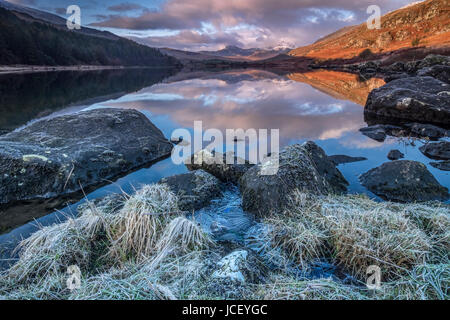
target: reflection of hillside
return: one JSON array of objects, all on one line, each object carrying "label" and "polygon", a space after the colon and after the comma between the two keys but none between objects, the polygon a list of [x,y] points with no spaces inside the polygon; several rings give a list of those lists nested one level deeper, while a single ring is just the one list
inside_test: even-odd
[{"label": "reflection of hillside", "polygon": [[56,72],[21,75],[7,75],[0,77],[0,130],[10,131],[25,124],[29,121],[70,105],[101,97],[107,98],[112,96],[117,97],[140,89],[161,81],[167,76],[167,71],[144,69],[140,70],[132,69],[128,70],[110,70],[87,72]]},{"label": "reflection of hillside", "polygon": [[204,70],[192,72],[180,72],[164,80],[165,83],[171,83],[175,82],[195,79],[210,80],[221,80],[229,84],[236,83],[243,81],[254,81],[266,79],[274,79],[279,78],[279,75],[269,70],[247,69],[232,69],[234,70],[222,71],[224,70],[218,71]]},{"label": "reflection of hillside", "polygon": [[365,81],[355,74],[341,72],[322,70],[305,73],[293,73],[288,75],[288,78],[295,81],[306,83],[323,92],[335,98],[349,100],[364,106],[368,96],[372,90],[385,84],[384,80],[376,78],[372,78]]}]

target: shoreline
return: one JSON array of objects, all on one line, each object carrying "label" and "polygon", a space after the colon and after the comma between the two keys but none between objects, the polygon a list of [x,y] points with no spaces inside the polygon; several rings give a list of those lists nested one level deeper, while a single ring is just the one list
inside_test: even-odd
[{"label": "shoreline", "polygon": [[138,69],[155,69],[153,68],[162,69],[166,67],[139,66],[107,66],[85,65],[61,66],[42,66],[20,65],[0,65],[0,75],[7,74],[23,74],[32,73],[49,72],[72,71],[88,71],[111,70]]}]

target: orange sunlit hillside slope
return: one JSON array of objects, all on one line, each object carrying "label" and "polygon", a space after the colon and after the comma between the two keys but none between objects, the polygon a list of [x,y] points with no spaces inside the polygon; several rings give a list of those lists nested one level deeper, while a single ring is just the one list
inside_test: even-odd
[{"label": "orange sunlit hillside slope", "polygon": [[404,48],[417,47],[425,47],[450,46],[450,0],[429,0],[405,7],[389,13],[381,18],[381,28],[376,30],[369,30],[366,23],[357,26],[347,27],[321,39],[315,43],[308,46],[298,48],[291,51],[289,55],[298,57],[303,56],[319,59],[339,59],[337,58],[349,59],[358,55],[364,50],[369,49],[374,53],[393,51]]}]

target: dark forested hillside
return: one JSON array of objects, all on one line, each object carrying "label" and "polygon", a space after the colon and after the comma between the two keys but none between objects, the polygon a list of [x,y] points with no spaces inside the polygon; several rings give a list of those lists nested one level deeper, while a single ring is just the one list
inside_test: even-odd
[{"label": "dark forested hillside", "polygon": [[166,56],[155,49],[138,44],[128,39],[120,38],[116,40],[86,35],[82,33],[61,29],[43,21],[37,20],[31,17],[27,19],[20,18],[13,12],[0,7],[0,65],[11,65],[15,64],[32,65],[58,65],[62,66],[73,65],[112,65],[135,66],[147,66],[162,67],[173,66],[178,63],[176,59]]}]

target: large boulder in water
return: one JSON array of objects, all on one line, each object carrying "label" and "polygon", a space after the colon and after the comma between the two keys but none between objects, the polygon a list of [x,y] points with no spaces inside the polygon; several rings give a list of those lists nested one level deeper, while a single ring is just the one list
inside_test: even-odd
[{"label": "large boulder in water", "polygon": [[22,129],[0,137],[0,203],[4,204],[14,201],[50,198],[79,191],[99,184],[138,168],[170,156],[173,146],[163,135],[159,129],[150,122],[146,116],[135,110],[109,109],[99,109],[38,121]]},{"label": "large boulder in water", "polygon": [[310,192],[316,194],[325,194],[334,193],[338,194],[346,192],[348,183],[336,167],[332,160],[330,160],[323,150],[313,142],[307,142],[301,145],[297,144],[287,147],[280,152],[279,157],[279,168],[277,173],[273,175],[261,175],[265,163],[255,166],[247,171],[240,180],[240,186],[243,199],[242,203],[244,210],[251,212],[257,215],[263,216],[272,213],[281,212],[288,202],[289,198],[293,191],[297,189],[301,191]]},{"label": "large boulder in water", "polygon": [[360,180],[363,185],[375,194],[386,200],[400,202],[419,202],[435,200],[440,200],[444,201],[449,198],[448,189],[440,185],[439,183],[428,170],[425,165],[417,161],[403,160],[399,160],[385,163],[378,167],[370,170],[366,173],[360,176]]},{"label": "large boulder in water", "polygon": [[389,120],[391,121],[395,119],[400,120],[416,121],[448,125],[450,124],[450,105],[448,102],[450,98],[450,85],[427,75],[426,77],[412,77],[394,80],[379,88],[374,90],[370,93],[366,103],[364,113],[367,121],[378,118]]}]

